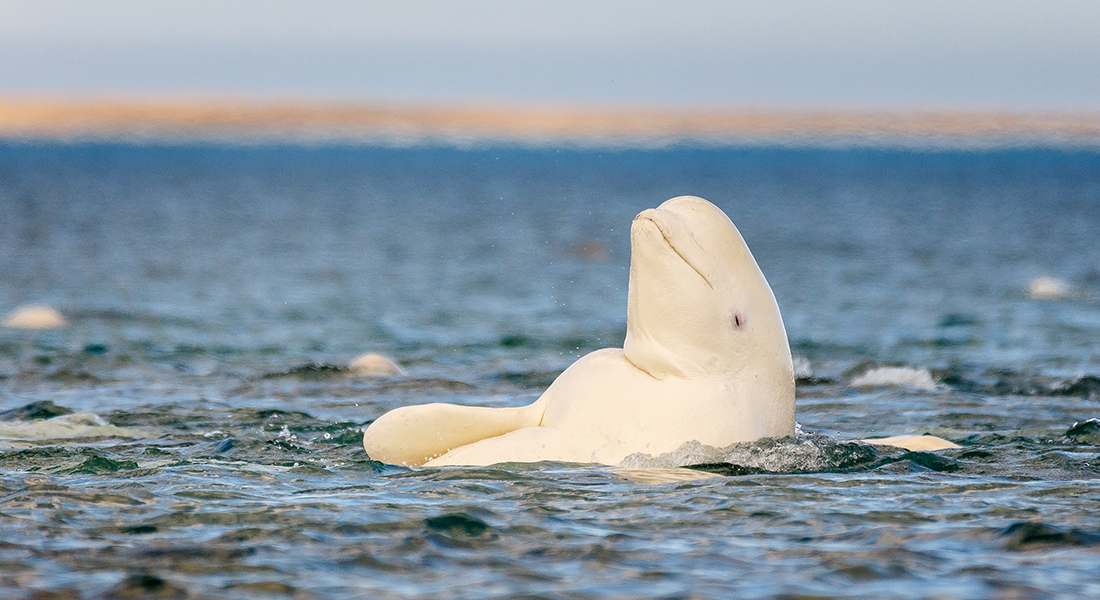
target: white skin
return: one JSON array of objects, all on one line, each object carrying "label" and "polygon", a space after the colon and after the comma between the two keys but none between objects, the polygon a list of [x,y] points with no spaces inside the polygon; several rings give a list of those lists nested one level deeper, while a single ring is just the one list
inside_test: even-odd
[{"label": "white skin", "polygon": [[501,409],[432,404],[400,408],[380,417],[364,434],[364,447],[373,459],[408,465],[484,464],[549,460],[616,464],[631,453],[660,454],[693,440],[720,447],[737,442],[794,433],[794,378],[787,338],[773,294],[738,231],[722,211],[699,197],[679,197],[637,215],[631,230],[632,249],[628,301],[628,331],[623,349],[605,349],[586,355],[565,371],[535,403],[526,407]]}]

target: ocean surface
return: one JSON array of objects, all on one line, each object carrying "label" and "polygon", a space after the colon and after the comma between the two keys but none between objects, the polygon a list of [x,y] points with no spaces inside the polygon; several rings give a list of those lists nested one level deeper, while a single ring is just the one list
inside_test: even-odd
[{"label": "ocean surface", "polygon": [[[726,148],[608,149],[165,145],[0,143],[0,315],[32,302],[58,308],[69,324],[49,331],[0,328],[0,598],[1100,598],[1100,423],[1100,338],[1100,152],[1056,149]],[[630,224],[636,213],[682,194],[701,195],[722,207],[738,226],[775,291],[798,370],[797,436],[719,449],[688,445],[669,456],[632,458],[628,468],[553,463],[434,469],[397,467],[369,460],[361,445],[362,429],[389,409],[428,401],[510,407],[532,402],[576,357],[623,342]],[[877,448],[853,440],[926,431],[962,446],[934,454]],[[365,351],[386,354],[406,371],[395,377],[360,377],[346,366]]]}]

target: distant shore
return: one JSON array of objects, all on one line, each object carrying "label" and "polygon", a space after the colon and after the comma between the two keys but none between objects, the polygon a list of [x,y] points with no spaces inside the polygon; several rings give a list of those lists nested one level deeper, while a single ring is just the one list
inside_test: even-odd
[{"label": "distant shore", "polygon": [[76,100],[0,99],[0,140],[81,142],[112,141],[143,143],[175,142],[264,143],[367,143],[393,145],[435,143],[451,145],[506,143],[523,145],[568,144],[584,146],[661,146],[679,143],[750,145],[756,144],[865,146],[993,147],[1034,146],[1100,148],[1100,112],[1025,112],[946,110],[863,110],[683,109],[486,105],[399,105],[376,103],[235,100]]}]

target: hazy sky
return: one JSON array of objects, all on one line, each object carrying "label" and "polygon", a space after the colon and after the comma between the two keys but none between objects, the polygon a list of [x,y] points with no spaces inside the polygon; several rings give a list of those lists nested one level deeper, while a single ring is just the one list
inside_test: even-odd
[{"label": "hazy sky", "polygon": [[638,1],[400,0],[394,2],[231,0],[0,0],[0,95],[27,94],[104,95],[217,94],[397,101],[493,101],[535,103],[822,107],[935,107],[1052,109],[1075,108],[1100,109],[1100,0],[907,0]]}]

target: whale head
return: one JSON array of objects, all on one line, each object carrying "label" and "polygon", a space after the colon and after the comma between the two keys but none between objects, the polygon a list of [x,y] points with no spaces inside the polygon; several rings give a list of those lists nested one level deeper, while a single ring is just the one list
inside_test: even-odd
[{"label": "whale head", "polygon": [[666,201],[657,208],[645,210],[636,217],[631,228],[631,255],[628,298],[628,329],[623,353],[632,364],[660,380],[669,377],[706,378],[753,383],[749,393],[767,395],[785,406],[781,420],[793,427],[793,369],[789,345],[778,306],[768,283],[736,227],[721,209],[700,197],[682,196]]}]

